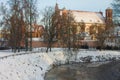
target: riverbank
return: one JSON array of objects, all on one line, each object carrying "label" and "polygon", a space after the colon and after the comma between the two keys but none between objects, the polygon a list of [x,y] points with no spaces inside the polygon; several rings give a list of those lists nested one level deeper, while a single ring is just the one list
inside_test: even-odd
[{"label": "riverbank", "polygon": [[[105,63],[101,62],[87,63],[80,63],[68,64],[59,66],[52,69],[48,72],[46,73],[45,80],[120,80],[120,61],[113,61],[109,62],[103,62]],[[95,66],[96,65],[98,66]]]},{"label": "riverbank", "polygon": [[[44,80],[45,73],[49,71],[48,70],[52,69],[53,67],[57,65],[69,63],[72,64],[74,62],[78,62],[76,63],[89,61],[92,62],[97,62],[95,61],[102,62],[107,61],[112,60],[110,61],[115,61],[120,59],[120,55],[119,51],[92,51],[84,50],[80,50],[76,52],[72,52],[72,55],[70,56],[67,55],[68,51],[61,49],[52,49],[52,52],[49,52],[47,53],[43,51],[41,52],[35,52],[37,51],[32,52],[12,53],[10,51],[5,53],[9,53],[7,55],[9,54],[9,56],[4,56],[6,55],[0,57],[0,80]],[[2,54],[2,52],[0,53],[1,54]],[[4,51],[3,53],[4,54]]]}]

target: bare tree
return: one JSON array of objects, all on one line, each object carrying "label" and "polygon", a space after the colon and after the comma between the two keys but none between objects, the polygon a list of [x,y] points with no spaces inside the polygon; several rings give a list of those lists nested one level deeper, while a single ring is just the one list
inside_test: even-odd
[{"label": "bare tree", "polygon": [[[30,44],[30,49],[31,51],[32,49],[32,32],[31,34],[32,30],[32,23],[34,23],[35,22],[36,12],[35,4],[36,0],[8,0],[9,6],[9,8],[8,9],[4,9],[4,7],[2,7],[3,19],[4,21],[3,22],[5,27],[4,27],[5,29],[7,24],[8,27],[7,27],[10,33],[8,34],[10,34],[9,37],[9,44],[14,50],[14,52],[16,52],[17,48],[19,52],[20,50],[21,45],[22,47],[21,43],[23,44],[23,48],[25,44],[26,48],[27,51],[28,49],[28,47]],[[29,45],[28,44],[28,39],[30,36],[30,43]],[[8,12],[10,13],[7,13]],[[5,13],[7,14],[4,14]]]},{"label": "bare tree", "polygon": [[104,25],[100,24],[94,24],[90,26],[90,34],[93,40],[97,40],[98,44],[98,45],[100,48],[101,49],[105,47],[105,40],[109,38],[113,38],[113,34],[112,36],[113,32],[113,28],[114,28],[112,24],[108,24]]},{"label": "bare tree", "polygon": [[83,41],[86,35],[85,34],[85,23],[83,22],[79,22],[81,23],[77,23],[77,31],[78,29],[77,34],[77,47],[79,48],[82,42],[81,41],[82,39]]},{"label": "bare tree", "polygon": [[[2,3],[1,2],[0,9],[0,18],[1,16],[0,23],[1,28],[2,26],[1,36],[3,40],[2,45],[1,46],[5,44],[6,44],[7,47],[9,45],[5,42],[8,41],[9,37],[8,34],[9,36],[9,25],[8,27],[9,21],[8,20],[10,16],[8,16],[10,15],[6,13],[9,13],[7,10],[6,6]],[[4,14],[4,15],[3,16],[3,14]],[[5,26],[7,27],[4,27]]]},{"label": "bare tree", "polygon": [[57,17],[55,16],[57,16],[54,10],[54,8],[50,7],[46,7],[44,10],[43,14],[43,18],[42,21],[43,21],[45,26],[45,30],[44,37],[45,41],[49,42],[48,43],[46,52],[48,52],[49,47],[50,49],[51,52],[51,49],[53,42],[54,37],[55,39],[56,31],[55,32],[56,22],[57,24],[56,19]]},{"label": "bare tree", "polygon": [[[28,45],[30,48],[29,50],[32,51],[32,24],[35,24],[36,23],[37,13],[37,9],[36,4],[37,0],[24,0],[22,1],[23,5],[23,10],[22,8],[23,12],[23,18],[26,25],[25,26],[25,32],[26,30],[25,37],[25,42],[26,50],[28,50]],[[28,39],[28,38],[30,38],[29,42]]]},{"label": "bare tree", "polygon": [[76,39],[77,39],[76,36],[76,29],[77,31],[75,21],[73,16],[71,12],[70,11],[66,11],[66,13],[63,13],[61,16],[61,18],[60,22],[61,20],[60,25],[60,30],[59,28],[60,34],[58,34],[60,37],[62,43],[65,48],[66,46],[69,50],[74,47],[75,47]]}]

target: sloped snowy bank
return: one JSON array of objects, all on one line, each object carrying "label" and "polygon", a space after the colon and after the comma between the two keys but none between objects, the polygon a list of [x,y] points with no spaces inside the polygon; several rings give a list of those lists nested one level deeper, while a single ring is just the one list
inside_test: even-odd
[{"label": "sloped snowy bank", "polygon": [[72,54],[69,58],[68,55],[66,55],[67,52],[63,50],[59,49],[55,49],[51,52],[47,53],[43,52],[27,54],[19,53],[17,53],[22,55],[13,55],[8,57],[4,57],[0,59],[0,80],[44,80],[45,72],[46,72],[53,67],[53,63],[54,65],[59,64],[63,64],[68,63],[68,61],[72,62],[76,62],[93,61],[102,61],[113,60],[120,59],[120,52],[118,51],[93,51],[81,50],[76,52],[72,52]]}]

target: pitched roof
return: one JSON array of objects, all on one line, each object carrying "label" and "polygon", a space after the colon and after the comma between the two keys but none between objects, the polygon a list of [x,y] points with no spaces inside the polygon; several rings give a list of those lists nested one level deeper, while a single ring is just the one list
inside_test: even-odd
[{"label": "pitched roof", "polygon": [[99,12],[96,12],[84,11],[72,10],[67,10],[67,12],[70,11],[72,14],[76,22],[80,22],[89,23],[96,23],[105,24],[105,19],[103,15]]},{"label": "pitched roof", "polygon": [[78,22],[92,23],[100,23],[104,24],[105,22],[105,20],[102,14],[98,12],[94,12],[82,11],[71,11],[73,15],[74,18],[75,16],[75,21]]}]

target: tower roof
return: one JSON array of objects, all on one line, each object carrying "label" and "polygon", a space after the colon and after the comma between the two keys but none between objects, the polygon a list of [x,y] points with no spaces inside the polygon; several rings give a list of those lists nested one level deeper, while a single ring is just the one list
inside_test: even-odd
[{"label": "tower roof", "polygon": [[59,3],[56,3],[55,8],[55,10],[58,10],[59,9],[58,4]]}]

